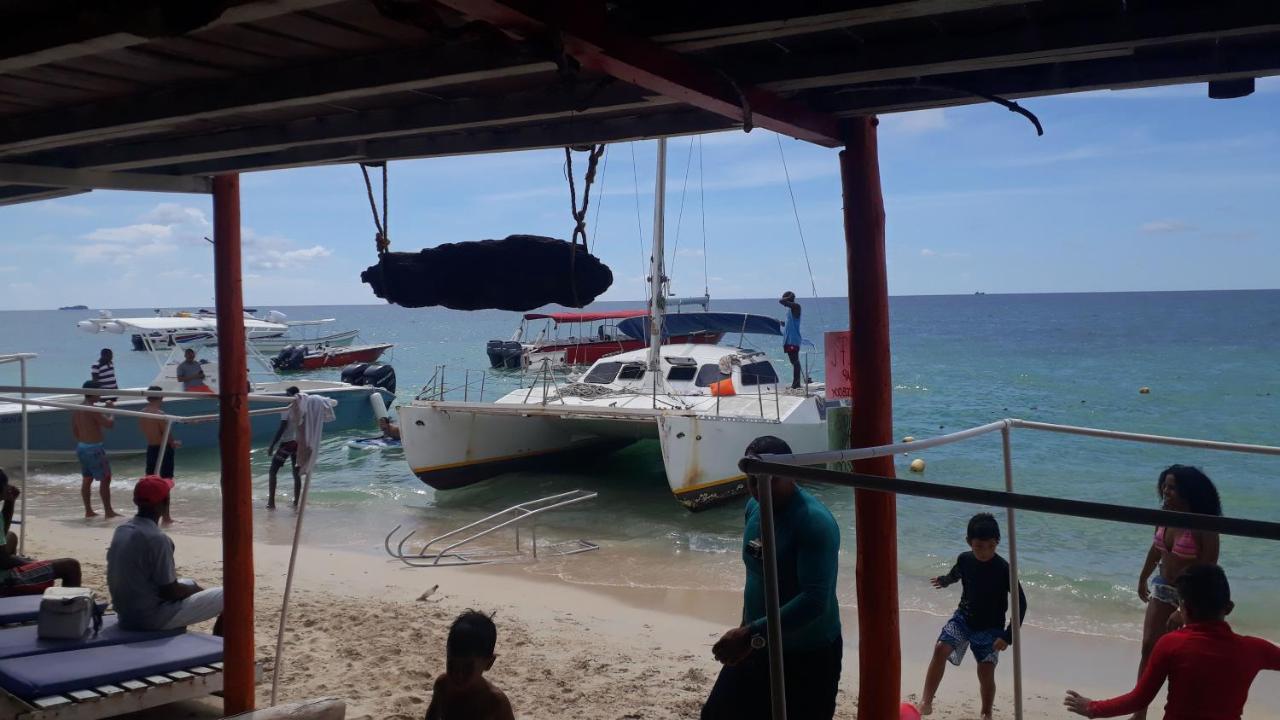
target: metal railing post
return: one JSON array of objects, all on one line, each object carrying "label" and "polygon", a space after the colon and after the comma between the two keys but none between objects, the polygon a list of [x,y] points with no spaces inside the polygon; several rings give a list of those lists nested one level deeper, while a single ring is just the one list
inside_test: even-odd
[{"label": "metal railing post", "polygon": [[[20,504],[21,523],[18,530],[19,541],[18,546],[19,555],[23,554],[25,542],[25,531],[28,520],[25,512],[27,496],[27,478],[29,474],[29,429],[28,406],[24,402],[21,407],[22,437],[22,474]],[[27,384],[26,369],[26,358],[19,358],[20,372],[20,383],[23,388],[21,396],[24,400],[27,396],[25,389]]]},{"label": "metal railing post", "polygon": [[786,706],[780,609],[772,491],[772,478],[765,476],[757,483],[761,513],[761,540],[763,544],[767,643],[769,658],[770,695],[773,720],[787,720]]},{"label": "metal railing post", "polygon": [[464,402],[468,402],[469,398],[469,384],[470,382],[469,377],[470,373],[470,369],[466,369],[464,376]]},{"label": "metal railing post", "polygon": [[[1013,650],[1013,667],[1015,710],[1015,720],[1023,720],[1022,663],[1020,624],[1021,618],[1021,603],[1015,519],[1015,510],[1008,506],[1006,520],[1009,545],[1010,599]],[[1011,427],[1007,424],[1001,431],[1005,487],[1006,492],[1012,493],[1014,488],[1011,449]]]},{"label": "metal railing post", "polygon": [[485,386],[485,383],[487,379],[487,371],[482,371],[482,375],[480,383],[479,395],[478,402],[483,402],[483,398]]}]

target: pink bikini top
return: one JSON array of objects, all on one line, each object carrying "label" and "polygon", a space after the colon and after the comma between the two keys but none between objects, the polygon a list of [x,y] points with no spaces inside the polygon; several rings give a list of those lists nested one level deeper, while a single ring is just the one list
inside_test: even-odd
[{"label": "pink bikini top", "polygon": [[[1172,554],[1178,557],[1189,559],[1197,559],[1199,552],[1198,543],[1194,534],[1189,531],[1182,531],[1174,543],[1172,550]],[[1169,552],[1165,540],[1165,527],[1157,527],[1154,534],[1153,546],[1163,553]]]}]

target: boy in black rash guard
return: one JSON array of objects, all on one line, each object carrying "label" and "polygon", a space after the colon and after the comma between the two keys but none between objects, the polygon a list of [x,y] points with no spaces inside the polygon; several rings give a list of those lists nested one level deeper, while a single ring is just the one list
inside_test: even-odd
[{"label": "boy in black rash guard", "polygon": [[[942,630],[928,669],[919,709],[922,715],[932,714],[932,701],[943,676],[947,660],[958,666],[970,647],[978,663],[978,675],[981,693],[983,720],[991,720],[995,691],[994,673],[999,653],[1012,644],[1012,625],[1005,626],[1010,589],[1009,564],[995,552],[1000,540],[999,525],[990,513],[979,513],[969,520],[967,532],[967,540],[971,550],[958,556],[956,563],[948,574],[932,579],[933,587],[944,588],[960,580],[963,587],[962,597],[957,610]],[[1020,611],[1019,625],[1025,617],[1027,606],[1025,595],[1019,585]]]}]

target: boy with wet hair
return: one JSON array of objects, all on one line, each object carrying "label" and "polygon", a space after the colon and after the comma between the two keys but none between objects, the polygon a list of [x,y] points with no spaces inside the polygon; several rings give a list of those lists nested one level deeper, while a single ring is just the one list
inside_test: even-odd
[{"label": "boy with wet hair", "polygon": [[[998,523],[990,513],[978,513],[970,519],[967,529],[967,541],[971,550],[960,555],[949,574],[931,579],[932,586],[941,589],[960,581],[964,590],[959,606],[940,634],[927,673],[919,709],[922,715],[932,714],[932,702],[945,670],[947,661],[959,666],[967,650],[971,648],[976,661],[982,701],[981,717],[986,720],[992,717],[995,688],[995,671],[999,653],[1012,645],[1012,625],[1005,626],[1010,592],[1009,564],[995,552],[1001,538]],[[1019,585],[1020,612],[1019,625],[1025,617],[1027,606],[1025,595]]]},{"label": "boy with wet hair", "polygon": [[438,677],[434,683],[432,699],[426,714],[426,720],[514,720],[513,710],[506,695],[483,676],[495,663],[496,628],[491,616],[475,610],[467,610],[456,619],[450,628],[447,644],[446,672]]},{"label": "boy with wet hair", "polygon": [[1256,675],[1262,670],[1280,671],[1280,647],[1264,639],[1235,634],[1224,618],[1234,609],[1227,578],[1223,570],[1215,564],[1199,564],[1187,569],[1175,582],[1180,596],[1180,608],[1187,623],[1182,628],[1162,636],[1156,643],[1136,687],[1126,695],[1096,702],[1069,689],[1064,704],[1071,712],[1091,718],[1114,717],[1145,710],[1154,699],[1167,678],[1169,687],[1164,720],[1240,720],[1249,690]]}]

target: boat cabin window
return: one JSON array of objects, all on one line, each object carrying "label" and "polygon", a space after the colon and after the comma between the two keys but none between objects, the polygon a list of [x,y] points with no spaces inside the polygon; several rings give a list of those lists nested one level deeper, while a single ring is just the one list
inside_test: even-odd
[{"label": "boat cabin window", "polygon": [[613,382],[616,378],[623,364],[619,362],[603,362],[595,365],[587,374],[584,378],[585,383],[608,384]]},{"label": "boat cabin window", "polygon": [[635,363],[631,363],[623,366],[618,376],[619,380],[638,380],[643,378],[647,368],[643,364]]},{"label": "boat cabin window", "polygon": [[778,382],[778,377],[774,368],[769,361],[754,362],[741,366],[742,386],[749,386],[775,384]]},{"label": "boat cabin window", "polygon": [[671,368],[668,373],[667,378],[668,381],[688,381],[693,380],[697,374],[698,369],[696,365],[679,365]]},{"label": "boat cabin window", "polygon": [[695,383],[697,387],[709,387],[716,382],[731,377],[728,375],[721,373],[717,364],[705,364],[699,369]]}]

